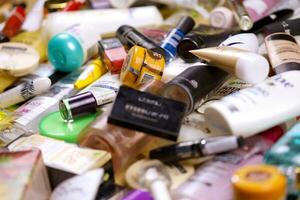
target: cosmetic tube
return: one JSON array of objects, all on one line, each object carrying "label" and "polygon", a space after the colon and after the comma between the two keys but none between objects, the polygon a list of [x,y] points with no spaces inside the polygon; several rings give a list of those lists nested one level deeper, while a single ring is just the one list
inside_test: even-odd
[{"label": "cosmetic tube", "polygon": [[186,182],[181,185],[175,190],[172,191],[172,197],[175,199],[202,200],[230,200],[234,199],[233,194],[231,182],[231,178],[235,171],[240,168],[247,165],[256,164],[261,164],[263,160],[263,154],[282,136],[283,132],[280,127],[275,127],[263,133],[253,137],[246,139],[246,143],[245,146],[236,150],[216,156],[211,160],[205,163],[199,167],[196,171]]},{"label": "cosmetic tube", "polygon": [[212,34],[202,33],[201,28],[200,30],[199,27],[193,30],[184,37],[179,43],[177,47],[177,52],[178,56],[186,62],[191,63],[198,61],[199,61],[199,58],[188,51],[193,50],[200,49],[210,47],[215,47],[225,40],[231,35],[235,33],[232,31],[227,31],[214,34]]},{"label": "cosmetic tube", "polygon": [[11,37],[15,35],[19,32],[24,21],[26,16],[26,13],[24,7],[20,6],[17,6],[12,12],[10,17],[9,17],[5,23],[5,25],[2,31],[3,35],[4,35],[7,37]]},{"label": "cosmetic tube", "polygon": [[282,21],[287,19],[293,15],[294,11],[291,9],[282,9],[284,10],[280,10],[273,12],[257,21],[253,24],[253,27],[249,30],[244,32],[253,33],[261,33],[265,28],[266,27],[272,26],[274,24],[279,23]]},{"label": "cosmetic tube", "polygon": [[298,98],[300,98],[299,93],[300,82],[299,81],[300,71],[288,71],[272,77],[263,82],[252,87],[241,90],[211,104],[205,109],[204,116],[209,127],[213,130],[218,131],[218,130],[224,133],[237,135],[247,137],[254,135],[262,131],[291,119],[300,115],[299,104]]},{"label": "cosmetic tube", "polygon": [[92,83],[98,79],[107,72],[107,69],[103,63],[99,58],[96,59],[90,62],[85,66],[83,71],[78,78],[74,84],[75,89],[80,90],[84,88]]},{"label": "cosmetic tube", "polygon": [[219,46],[221,47],[209,48],[189,51],[200,58],[221,69],[235,76],[240,79],[252,84],[254,83],[258,83],[266,79],[269,73],[269,64],[267,60],[262,56],[258,54],[247,51],[229,46]]},{"label": "cosmetic tube", "polygon": [[287,71],[296,70],[300,70],[300,48],[296,40],[292,35],[285,33],[275,33],[270,35],[265,38],[265,44],[267,49],[270,62],[273,69],[276,74],[282,73]]},{"label": "cosmetic tube", "polygon": [[[93,28],[97,27],[97,34],[102,34],[107,33],[114,32],[122,25],[127,24],[132,26],[137,27],[156,24],[163,24],[163,19],[159,11],[156,7],[152,6],[147,6],[145,7],[141,7],[126,9],[111,9],[89,10],[84,11],[64,12],[58,12],[49,14],[46,19],[43,28],[48,38],[50,38],[58,33],[62,32],[68,28],[76,24],[83,24]],[[147,15],[144,14],[147,13]]]},{"label": "cosmetic tube", "polygon": [[195,24],[194,20],[190,17],[189,16],[186,16],[182,17],[174,29],[171,30],[163,41],[161,45],[161,47],[165,50],[166,54],[166,61],[169,62],[176,57],[177,54],[176,49],[178,45],[178,44],[187,33],[192,30]]},{"label": "cosmetic tube", "polygon": [[41,94],[49,90],[51,85],[51,80],[47,77],[36,77],[29,81],[26,81],[23,83],[19,85],[0,94],[0,108],[6,108],[12,105],[14,105],[20,103],[40,94]]},{"label": "cosmetic tube", "polygon": [[21,29],[25,31],[31,32],[34,31],[38,31],[36,30],[40,29],[41,25],[44,15],[44,5],[46,0],[37,0],[35,4],[34,5],[31,10],[26,17],[24,22],[22,25]]},{"label": "cosmetic tube", "polygon": [[85,25],[81,24],[77,24],[68,28],[68,29],[63,32],[59,33],[53,37],[51,39],[48,44],[48,56],[49,60],[54,66],[58,70],[64,72],[70,72],[78,68],[84,64],[89,59],[97,54],[97,42],[100,37],[95,29]]},{"label": "cosmetic tube", "polygon": [[117,32],[117,36],[123,44],[128,46],[130,48],[136,45],[155,52],[162,55],[165,59],[165,50],[159,46],[154,42],[151,40],[146,36],[134,28],[134,27],[126,25],[123,25],[118,28],[116,32]]},{"label": "cosmetic tube", "polygon": [[27,130],[31,130],[37,132],[38,130],[38,122],[49,113],[57,110],[59,102],[64,96],[69,95],[73,95],[77,92],[74,88],[73,84],[80,74],[79,70],[70,74],[63,78],[53,85],[51,87],[49,91],[28,101],[24,104],[15,111],[18,115],[17,119],[14,122],[22,127],[26,127]]},{"label": "cosmetic tube", "polygon": [[244,0],[243,3],[244,6],[252,20],[255,22],[259,20],[268,14],[269,11],[276,6],[276,4],[281,0]]},{"label": "cosmetic tube", "polygon": [[187,106],[186,115],[192,112],[199,101],[207,95],[211,91],[216,88],[224,82],[228,75],[226,72],[217,68],[212,66],[202,65],[194,66],[188,68],[181,73],[165,85],[162,90],[162,96],[185,103]]},{"label": "cosmetic tube", "polygon": [[228,0],[227,3],[230,9],[233,11],[234,15],[235,18],[238,23],[239,26],[241,30],[246,31],[251,29],[253,25],[253,21],[248,14],[243,4],[243,1],[241,0]]},{"label": "cosmetic tube", "polygon": [[121,84],[119,80],[118,75],[112,75],[107,73],[99,79],[83,90],[78,94],[74,96],[64,98],[60,101],[59,106],[60,112],[63,119],[67,122],[73,122],[74,118],[84,115],[94,113],[96,112],[98,107],[105,104],[110,103],[114,100]]},{"label": "cosmetic tube", "polygon": [[175,162],[188,159],[196,158],[222,153],[236,149],[243,146],[245,140],[241,137],[229,136],[219,137],[214,137],[206,139],[195,140],[183,142],[167,146],[160,147],[156,149],[151,150],[149,156],[152,159],[156,159],[160,160],[164,162]]}]

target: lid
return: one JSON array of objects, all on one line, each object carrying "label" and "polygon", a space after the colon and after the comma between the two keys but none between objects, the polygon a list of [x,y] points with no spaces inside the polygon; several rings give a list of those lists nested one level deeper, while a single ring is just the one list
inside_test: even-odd
[{"label": "lid", "polygon": [[77,143],[80,132],[87,126],[96,119],[97,115],[97,113],[95,113],[84,116],[79,117],[74,120],[73,123],[65,123],[63,119],[61,117],[60,112],[53,112],[44,117],[40,122],[39,127],[40,134],[44,136],[56,139],[63,140],[67,142],[73,143]]},{"label": "lid", "polygon": [[177,47],[177,52],[179,57],[181,58],[186,62],[190,63],[199,60],[196,56],[189,52],[190,50],[194,50],[199,49],[206,47],[204,42],[200,36],[196,34],[191,34],[193,33],[186,35],[179,43]]},{"label": "lid", "polygon": [[54,66],[57,70],[64,72],[71,72],[77,69],[78,68],[83,64],[84,60],[84,53],[82,47],[80,43],[76,38],[69,34],[65,33],[60,33],[51,38],[51,39],[48,44],[48,54],[49,60]]},{"label": "lid", "polygon": [[258,200],[279,200],[284,199],[286,191],[286,179],[284,175],[282,175],[280,171],[275,166],[267,165],[254,165],[252,166],[247,166],[239,169],[234,175],[232,179],[234,191],[235,200],[249,200],[253,199]]},{"label": "lid", "polygon": [[182,17],[176,27],[176,28],[180,30],[184,33],[186,34],[187,33],[192,30],[195,25],[195,21],[189,16],[186,16]]},{"label": "lid", "polygon": [[32,47],[28,45],[20,43],[14,43],[8,42],[6,43],[1,43],[0,46],[0,71],[2,70],[6,71],[12,75],[15,76],[23,76],[28,74],[32,72],[38,67],[39,61],[39,55],[37,51]]}]

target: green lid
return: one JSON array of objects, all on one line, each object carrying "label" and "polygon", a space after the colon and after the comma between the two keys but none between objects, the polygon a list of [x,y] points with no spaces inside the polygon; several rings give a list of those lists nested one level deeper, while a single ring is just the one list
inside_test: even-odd
[{"label": "green lid", "polygon": [[60,33],[51,38],[51,39],[48,44],[48,56],[49,60],[57,70],[64,72],[71,72],[75,70],[81,66],[84,62],[84,54],[83,49],[80,43],[75,37],[70,34],[66,33]]},{"label": "green lid", "polygon": [[73,143],[77,143],[79,134],[80,134],[83,129],[96,119],[97,115],[97,113],[95,113],[83,116],[77,118],[71,123],[65,123],[61,117],[60,112],[53,112],[44,117],[40,122],[39,126],[40,134],[48,137],[66,141],[66,142]]}]

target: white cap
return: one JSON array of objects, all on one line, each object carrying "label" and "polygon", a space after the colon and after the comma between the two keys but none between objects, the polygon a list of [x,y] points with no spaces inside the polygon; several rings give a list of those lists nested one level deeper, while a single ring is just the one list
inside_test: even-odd
[{"label": "white cap", "polygon": [[261,82],[265,80],[268,76],[270,68],[268,61],[262,56],[255,53],[253,53],[249,52],[247,56],[244,56],[237,60],[236,67],[235,75],[240,79],[244,80],[248,83],[253,84]]}]

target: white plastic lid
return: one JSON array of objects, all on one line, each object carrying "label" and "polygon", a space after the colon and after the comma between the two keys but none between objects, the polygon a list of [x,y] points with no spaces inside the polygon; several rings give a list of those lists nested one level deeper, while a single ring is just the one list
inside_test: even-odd
[{"label": "white plastic lid", "polygon": [[20,43],[13,43],[10,42],[6,43],[1,43],[0,46],[0,71],[3,70],[9,73],[14,76],[23,76],[28,74],[32,72],[38,67],[39,61],[39,55],[37,51],[32,47],[28,45]]}]

